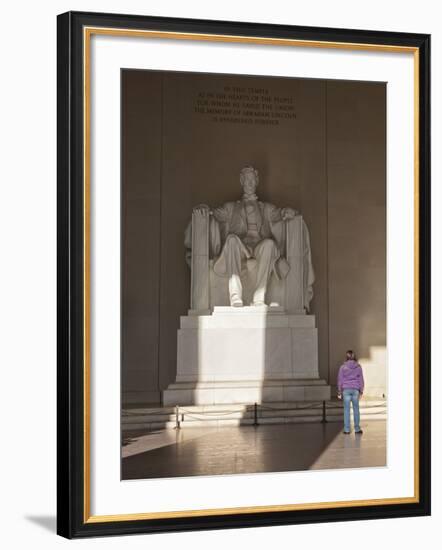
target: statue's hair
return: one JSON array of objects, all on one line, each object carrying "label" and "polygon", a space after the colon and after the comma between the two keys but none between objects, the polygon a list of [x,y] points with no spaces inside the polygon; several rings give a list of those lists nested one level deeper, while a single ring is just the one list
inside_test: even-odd
[{"label": "statue's hair", "polygon": [[246,165],[241,169],[240,174],[240,181],[241,185],[243,185],[244,177],[247,172],[251,171],[254,173],[257,185],[259,184],[259,176],[258,171],[254,167],[250,165]]}]

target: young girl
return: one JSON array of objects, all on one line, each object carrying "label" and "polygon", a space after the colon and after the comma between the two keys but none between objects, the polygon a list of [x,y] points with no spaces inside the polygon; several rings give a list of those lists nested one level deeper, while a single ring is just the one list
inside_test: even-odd
[{"label": "young girl", "polygon": [[339,399],[343,398],[344,406],[344,434],[350,434],[350,403],[352,403],[354,420],[354,429],[356,434],[362,434],[363,432],[360,425],[359,398],[363,395],[364,385],[364,380],[362,368],[357,361],[355,353],[351,350],[346,351],[346,360],[339,369],[337,385]]}]

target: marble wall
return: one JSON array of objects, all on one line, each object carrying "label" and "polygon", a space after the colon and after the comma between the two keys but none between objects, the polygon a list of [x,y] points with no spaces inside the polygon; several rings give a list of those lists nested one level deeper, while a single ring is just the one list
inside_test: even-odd
[{"label": "marble wall", "polygon": [[[123,402],[150,403],[159,401],[161,391],[176,378],[176,338],[180,315],[186,314],[189,304],[190,274],[184,260],[183,233],[194,205],[204,202],[214,206],[240,197],[239,171],[244,164],[253,164],[260,173],[259,197],[281,206],[290,206],[300,211],[309,227],[316,279],[312,311],[316,316],[319,338],[319,375],[333,384],[342,355],[351,346],[361,355],[370,354],[370,346],[385,346],[385,84],[279,78],[135,71],[122,72],[122,198],[122,378]],[[244,121],[232,121],[232,115],[223,115],[236,101],[254,103]],[[208,112],[219,99],[219,113]],[[265,109],[277,114],[273,117],[263,117]]]}]

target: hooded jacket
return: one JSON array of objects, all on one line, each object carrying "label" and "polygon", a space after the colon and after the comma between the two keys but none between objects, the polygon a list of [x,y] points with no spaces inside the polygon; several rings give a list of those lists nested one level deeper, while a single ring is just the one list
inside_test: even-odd
[{"label": "hooded jacket", "polygon": [[362,393],[364,389],[364,379],[363,375],[362,368],[357,361],[353,360],[346,360],[341,366],[339,370],[337,385],[339,394],[345,389],[356,389]]}]

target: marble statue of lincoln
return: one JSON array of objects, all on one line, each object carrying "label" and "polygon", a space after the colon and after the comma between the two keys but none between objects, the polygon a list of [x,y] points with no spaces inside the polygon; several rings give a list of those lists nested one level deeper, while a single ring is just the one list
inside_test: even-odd
[{"label": "marble statue of lincoln", "polygon": [[290,208],[279,208],[269,203],[259,201],[256,192],[259,181],[258,171],[253,166],[245,166],[240,173],[240,181],[244,195],[240,200],[229,202],[212,210],[205,204],[194,207],[194,213],[210,217],[211,225],[210,244],[214,260],[213,269],[216,274],[228,278],[228,283],[231,306],[238,307],[243,306],[241,275],[245,267],[249,269],[256,268],[256,284],[254,289],[252,305],[257,306],[265,305],[265,297],[268,283],[272,272],[279,278],[284,278],[290,268],[283,254],[284,242],[284,233],[282,221],[294,218],[298,212]]}]

